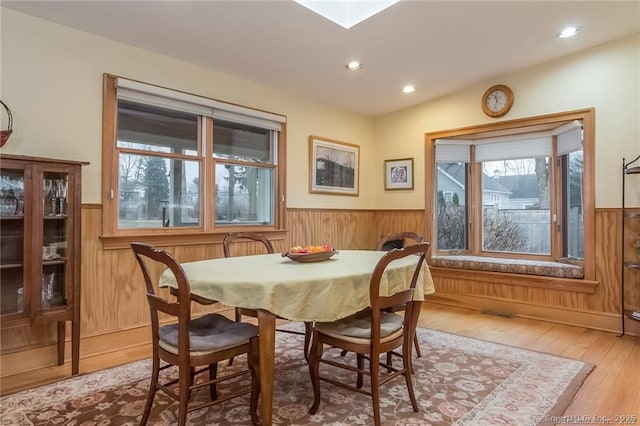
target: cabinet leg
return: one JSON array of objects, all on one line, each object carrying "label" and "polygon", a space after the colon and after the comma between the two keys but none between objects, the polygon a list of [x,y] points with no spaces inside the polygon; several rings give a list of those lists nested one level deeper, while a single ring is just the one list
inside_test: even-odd
[{"label": "cabinet leg", "polygon": [[58,360],[58,365],[64,365],[64,354],[65,344],[66,330],[65,321],[57,321],[57,338]]},{"label": "cabinet leg", "polygon": [[77,375],[79,371],[80,342],[80,320],[79,319],[72,321],[72,351],[71,355],[72,359],[72,375]]}]

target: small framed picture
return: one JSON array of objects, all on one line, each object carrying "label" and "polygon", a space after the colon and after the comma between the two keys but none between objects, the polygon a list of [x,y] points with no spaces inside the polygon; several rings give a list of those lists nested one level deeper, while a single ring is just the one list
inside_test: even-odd
[{"label": "small framed picture", "polygon": [[385,180],[385,190],[391,190],[414,189],[413,158],[405,158],[403,159],[399,159],[385,160],[384,162],[385,174],[384,172]]},{"label": "small framed picture", "polygon": [[317,193],[358,196],[359,190],[358,186],[359,170],[359,146],[352,144],[314,136],[309,136],[310,148],[310,182],[309,189],[311,193]]}]

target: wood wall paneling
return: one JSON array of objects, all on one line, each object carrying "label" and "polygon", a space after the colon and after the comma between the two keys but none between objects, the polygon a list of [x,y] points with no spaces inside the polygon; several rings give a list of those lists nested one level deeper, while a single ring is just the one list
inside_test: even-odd
[{"label": "wood wall paneling", "polygon": [[323,210],[289,209],[287,213],[287,223],[289,227],[289,232],[286,241],[287,248],[296,245],[304,246],[309,244],[316,245],[326,243],[332,244],[337,249],[373,249],[377,240],[375,233],[375,213],[371,211],[353,210],[349,211],[339,210]]},{"label": "wood wall paneling", "polygon": [[[593,294],[523,286],[480,279],[465,279],[435,276],[436,291],[463,299],[472,297],[480,304],[490,305],[493,299],[503,310],[512,301],[514,314],[523,306],[555,312],[563,310],[585,313],[584,318],[602,315],[610,324],[613,316],[620,312],[621,213],[619,209],[597,209],[596,214],[596,278],[598,283]],[[97,338],[103,334],[137,329],[148,326],[148,311],[141,274],[130,249],[103,250],[100,237],[102,230],[102,211],[100,205],[84,205],[82,211],[82,253],[81,332],[84,340]],[[320,244],[328,242],[339,250],[356,249],[373,249],[379,237],[387,233],[410,230],[427,234],[423,210],[349,210],[287,209],[288,231],[284,239],[274,239],[274,249],[280,253],[295,245]],[[34,330],[19,327],[2,334],[2,376],[19,369],[15,363],[20,361],[19,351],[25,352],[24,359],[49,365],[55,362],[55,325],[33,325]],[[180,262],[223,257],[221,243],[186,245],[162,247],[172,252]],[[640,273],[628,271],[627,307],[640,303]],[[253,243],[243,243],[236,247],[238,255],[259,253],[262,249]],[[228,307],[216,304],[206,307],[194,306],[194,311],[229,311]],[[89,357],[95,345],[81,345],[81,357]],[[632,244],[636,237],[629,231],[627,244]],[[29,352],[39,354],[36,360],[29,356]]]},{"label": "wood wall paneling", "polygon": [[408,231],[413,231],[422,234],[426,239],[428,235],[425,223],[425,215],[424,210],[383,210],[381,211],[376,211],[375,225],[376,237],[374,245],[380,237],[386,234]]}]

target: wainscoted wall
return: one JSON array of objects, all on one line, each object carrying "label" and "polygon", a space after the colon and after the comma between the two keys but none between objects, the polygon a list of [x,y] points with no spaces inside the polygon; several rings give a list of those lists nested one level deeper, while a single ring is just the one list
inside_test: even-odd
[{"label": "wainscoted wall", "polygon": [[[619,209],[597,209],[596,214],[597,286],[594,294],[500,283],[486,279],[462,277],[451,274],[434,273],[437,292],[432,298],[433,302],[473,307],[508,314],[514,314],[588,326],[615,331],[620,328],[619,309],[620,297],[621,215]],[[147,339],[148,312],[140,272],[130,249],[103,250],[100,238],[102,213],[100,205],[84,205],[82,211],[82,266],[81,327],[82,333],[81,356],[86,357],[98,352],[119,349],[100,347],[99,335],[116,332],[128,334],[129,340],[123,338],[123,347]],[[274,240],[275,251],[284,251],[292,245],[320,244],[328,241],[339,249],[372,249],[380,235],[405,230],[425,231],[425,219],[423,210],[350,210],[288,209],[287,216],[288,232],[284,238]],[[2,376],[55,363],[55,325],[39,325],[31,328],[15,328],[9,333],[2,332]],[[223,256],[221,243],[166,247],[182,262]],[[628,305],[640,305],[640,274],[627,270],[628,289],[626,296]],[[254,253],[259,249],[249,242],[238,247],[238,254]],[[631,332],[640,334],[638,323],[628,324]],[[197,310],[218,310],[227,308],[214,305],[208,308],[196,307]],[[630,232],[626,244],[631,247],[632,239]]]}]

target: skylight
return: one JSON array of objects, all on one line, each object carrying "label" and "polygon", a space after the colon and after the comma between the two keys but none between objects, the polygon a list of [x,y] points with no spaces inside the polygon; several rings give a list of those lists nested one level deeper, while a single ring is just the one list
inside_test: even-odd
[{"label": "skylight", "polygon": [[294,0],[299,4],[343,27],[348,29],[389,7],[400,0],[345,0],[341,1],[331,0]]}]

